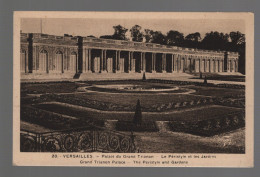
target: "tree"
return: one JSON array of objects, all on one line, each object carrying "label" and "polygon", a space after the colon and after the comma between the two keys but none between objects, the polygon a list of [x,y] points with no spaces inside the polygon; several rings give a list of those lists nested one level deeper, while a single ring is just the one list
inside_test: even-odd
[{"label": "tree", "polygon": [[231,39],[231,43],[235,45],[240,45],[245,43],[245,35],[238,31],[236,32],[230,32],[230,34],[229,35]]},{"label": "tree", "polygon": [[168,42],[165,42],[169,45],[182,45],[184,40],[184,38],[183,33],[178,32],[178,31],[171,30],[167,33],[166,40]]},{"label": "tree", "polygon": [[243,73],[244,75],[245,73],[245,43],[246,45],[245,38],[245,34],[240,33],[242,32],[237,31],[235,32],[230,32],[230,34],[229,35],[231,40],[229,50],[236,52],[239,52],[239,72]]},{"label": "tree", "polygon": [[133,26],[130,30],[132,39],[132,41],[141,42],[143,41],[144,34],[141,32],[141,28],[142,30],[141,26],[137,25]]},{"label": "tree", "polygon": [[215,32],[211,31],[210,33],[206,33],[206,34],[203,40],[202,41],[202,48],[212,50],[226,50],[228,43],[229,36],[228,34],[220,33],[216,31]]},{"label": "tree", "polygon": [[164,35],[159,31],[152,31],[151,33],[152,37],[151,41],[152,43],[163,44],[161,45],[166,44],[166,36]]},{"label": "tree", "polygon": [[201,40],[201,36],[199,32],[195,32],[197,33],[192,33],[187,35],[185,38],[184,44],[183,45],[184,47],[193,48],[199,48],[200,40]]},{"label": "tree", "polygon": [[152,41],[153,35],[152,37],[153,31],[154,30],[146,29],[144,31],[144,36],[146,41],[144,42],[149,43]]},{"label": "tree", "polygon": [[201,40],[201,36],[199,32],[195,32],[197,33],[192,33],[187,35],[185,38],[185,40],[196,42],[199,42]]},{"label": "tree", "polygon": [[134,117],[133,122],[135,125],[141,125],[142,121],[142,115],[140,101],[138,98],[137,102],[136,109]]},{"label": "tree", "polygon": [[113,35],[113,39],[122,40],[126,40],[127,39],[126,36],[126,32],[129,30],[120,25],[116,25],[118,26],[113,26],[114,30],[115,30]]}]

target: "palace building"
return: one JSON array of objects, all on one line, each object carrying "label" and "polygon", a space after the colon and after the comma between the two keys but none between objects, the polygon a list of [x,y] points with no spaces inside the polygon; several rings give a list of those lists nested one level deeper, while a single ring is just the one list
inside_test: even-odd
[{"label": "palace building", "polygon": [[200,72],[211,72],[215,73],[222,72],[238,72],[238,62],[239,54],[232,52],[214,51],[180,47],[163,45],[151,43],[134,42],[130,41],[105,39],[79,36],[75,37],[59,36],[36,33],[20,33],[21,46],[20,55],[20,66],[22,77],[28,75],[49,75],[59,73],[71,77],[76,74],[101,73],[140,73],[144,72],[151,73],[172,73],[185,72],[189,73]]}]

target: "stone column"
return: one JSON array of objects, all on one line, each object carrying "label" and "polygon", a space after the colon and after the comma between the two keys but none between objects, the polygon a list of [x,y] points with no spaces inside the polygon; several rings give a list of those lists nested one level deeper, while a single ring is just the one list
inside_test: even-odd
[{"label": "stone column", "polygon": [[166,55],[164,52],[162,55],[162,73],[166,73]]},{"label": "stone column", "polygon": [[230,72],[230,68],[229,63],[230,65],[230,61],[231,60],[227,59],[227,71],[225,72]]},{"label": "stone column", "polygon": [[179,72],[180,70],[180,55],[178,55],[176,62],[177,60],[176,64],[177,62],[176,67],[176,71]]},{"label": "stone column", "polygon": [[226,72],[230,72],[230,61],[231,60],[227,59],[227,63]]},{"label": "stone column", "polygon": [[211,64],[211,59],[209,59],[208,62],[209,62],[209,66],[208,71],[211,72],[211,68],[212,62]]},{"label": "stone column", "polygon": [[202,61],[200,57],[199,59],[199,72],[202,72],[201,65]]},{"label": "stone column", "polygon": [[236,67],[235,60],[233,60],[233,72],[236,72]]},{"label": "stone column", "polygon": [[180,72],[181,70],[181,61],[182,63],[181,59],[182,61],[181,55],[179,55],[177,60],[178,64],[177,67],[177,71]]},{"label": "stone column", "polygon": [[118,51],[116,51],[115,60],[115,68],[114,72],[117,73],[118,63]]},{"label": "stone column", "polygon": [[175,54],[173,54],[174,59],[173,60],[173,72],[176,72],[177,70],[177,55]]},{"label": "stone column", "polygon": [[174,68],[174,54],[171,54],[171,71],[173,74]]},{"label": "stone column", "polygon": [[206,63],[206,59],[202,59],[202,64],[201,65],[202,67],[201,68],[202,72],[206,72],[206,67],[205,69]]},{"label": "stone column", "polygon": [[121,51],[117,51],[118,54],[117,59],[117,72],[121,71],[120,70],[120,57]]},{"label": "stone column", "polygon": [[235,63],[235,72],[238,72],[238,60],[236,60]]},{"label": "stone column", "polygon": [[33,47],[32,51],[33,49],[32,56],[32,73],[35,72],[37,72],[37,65],[36,67],[37,63],[37,60],[36,62],[37,58],[37,55],[36,46],[33,46]]},{"label": "stone column", "polygon": [[128,51],[128,73],[130,73],[131,63],[131,51]]},{"label": "stone column", "polygon": [[218,60],[217,64],[218,62],[218,72],[220,72],[220,60],[218,58],[217,62]]},{"label": "stone column", "polygon": [[[80,72],[85,73],[87,69],[87,64],[88,52],[86,48],[83,48],[83,53],[82,62],[81,66],[82,64],[82,71]],[[80,68],[78,64],[79,64],[78,60],[79,60],[78,54],[77,56],[77,68],[79,69]],[[69,56],[68,57],[69,59]]]},{"label": "stone column", "polygon": [[145,72],[146,70],[146,61],[145,54],[147,53],[143,52],[141,53],[142,57],[142,72]]},{"label": "stone column", "polygon": [[103,71],[103,63],[104,59],[103,61],[104,54],[103,56],[104,53],[102,48],[100,54],[101,54],[100,59],[100,71],[98,72],[102,73]]},{"label": "stone column", "polygon": [[155,70],[155,65],[156,53],[152,53],[152,73],[153,73],[157,72]]},{"label": "stone column", "polygon": [[233,62],[234,67],[233,72],[236,72],[236,61],[234,59]]},{"label": "stone column", "polygon": [[222,71],[220,72],[224,72],[224,68],[225,70],[224,65],[224,58],[222,61]]},{"label": "stone column", "polygon": [[92,72],[92,62],[91,59],[92,61],[91,54],[91,49],[88,49],[88,71],[86,72]]},{"label": "stone column", "polygon": [[215,73],[216,71],[216,60],[215,59],[211,62],[213,62],[213,68],[212,72]]},{"label": "stone column", "polygon": [[140,52],[140,66],[139,71],[142,72],[143,72],[143,54],[144,53]]},{"label": "stone column", "polygon": [[103,54],[104,52],[103,57],[103,72],[107,73],[107,58],[106,53],[107,55],[107,50],[103,50]]},{"label": "stone column", "polygon": [[26,50],[25,57],[25,73],[29,73],[30,72],[29,69],[29,55],[28,50]]},{"label": "stone column", "polygon": [[135,72],[135,68],[134,57],[134,51],[132,51],[131,54],[131,61],[130,59],[131,67],[131,72],[135,73],[133,72]]}]

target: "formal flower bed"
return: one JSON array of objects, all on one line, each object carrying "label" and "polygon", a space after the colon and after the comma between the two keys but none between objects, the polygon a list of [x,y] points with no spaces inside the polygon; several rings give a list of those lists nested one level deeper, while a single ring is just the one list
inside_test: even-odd
[{"label": "formal flower bed", "polygon": [[23,106],[25,107],[21,107],[21,120],[32,123],[37,124],[50,129],[57,130],[61,130],[80,127],[93,125],[96,126],[104,126],[104,122],[102,121],[84,120],[79,118],[77,119],[72,119],[65,116],[64,116],[47,111],[31,107],[29,107]]},{"label": "formal flower bed", "polygon": [[199,82],[183,81],[179,81],[167,80],[155,79],[151,79],[147,81],[150,81],[148,82],[159,83],[169,84],[184,85],[191,85],[200,86],[213,87],[226,88],[241,89],[245,89],[245,85],[228,84],[216,84],[210,83],[204,84],[203,82]]},{"label": "formal flower bed", "polygon": [[245,108],[245,99],[240,99],[224,98],[215,98],[214,100],[214,104],[219,105],[232,107]]},{"label": "formal flower bed", "polygon": [[78,87],[78,86],[76,83],[72,82],[52,82],[48,83],[22,83],[21,86],[21,95],[23,96],[27,94],[37,94],[54,93],[68,93],[75,92]]},{"label": "formal flower bed", "polygon": [[[135,105],[122,105],[108,102],[104,102],[95,100],[87,99],[86,98],[82,99],[82,97],[76,97],[73,95],[44,95],[40,97],[44,99],[41,100],[49,101],[53,100],[55,101],[76,105],[107,111],[134,111],[135,109]],[[179,109],[192,107],[205,105],[214,104],[214,100],[211,98],[200,98],[189,101],[179,102],[173,102],[167,103],[142,106],[142,110],[146,112],[160,112],[173,110],[177,110]],[[34,103],[37,103],[37,100],[35,100]]]},{"label": "formal flower bed", "polygon": [[178,132],[182,132],[203,136],[212,136],[217,134],[226,132],[240,128],[245,126],[245,114],[242,110],[241,112],[235,112],[221,116],[214,117],[207,120],[203,120],[195,122],[196,121],[171,121],[169,124],[172,131]]},{"label": "formal flower bed", "polygon": [[[203,78],[206,76],[208,80],[214,80],[229,81],[244,82],[245,82],[245,76],[239,75],[221,75],[214,73],[201,73]],[[195,73],[192,75],[197,76],[192,79],[199,79],[200,73]]]},{"label": "formal flower bed", "polygon": [[[135,105],[119,104],[108,102],[99,101],[85,98],[79,97],[72,95],[59,95],[51,94],[47,95],[43,95],[39,97],[34,97],[29,99],[22,99],[23,105],[31,103],[37,104],[35,103],[43,102],[56,101],[75,105],[92,108],[95,109],[107,111],[134,111],[135,109]],[[207,105],[220,105],[232,107],[244,108],[245,106],[245,101],[244,99],[222,98],[212,98],[208,97],[202,98],[197,97],[199,98],[193,98],[193,99],[189,101],[179,102],[170,102],[166,103],[154,104],[142,106],[142,110],[145,112],[161,112],[178,110],[195,107]]]},{"label": "formal flower bed", "polygon": [[183,102],[176,102],[178,103],[173,102],[162,104],[156,104],[151,106],[151,112],[155,111],[156,112],[160,112],[173,110],[177,110],[185,108],[191,108],[191,107],[207,105],[214,104],[214,100],[211,98],[199,98],[194,100]]}]

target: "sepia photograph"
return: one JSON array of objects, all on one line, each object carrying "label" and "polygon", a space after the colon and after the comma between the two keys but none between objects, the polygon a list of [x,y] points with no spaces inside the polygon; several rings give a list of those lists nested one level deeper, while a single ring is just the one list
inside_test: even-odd
[{"label": "sepia photograph", "polygon": [[[41,157],[49,158],[50,163],[68,165],[69,161],[60,163],[53,160],[77,159],[77,163],[71,162],[73,165],[106,166],[222,166],[222,160],[226,158],[227,166],[251,166],[253,162],[253,72],[253,32],[253,15],[246,13],[173,13],[75,12],[16,12],[14,20],[14,129],[14,148],[16,164],[32,164],[29,159],[40,155],[35,165],[47,163],[48,159],[41,161]],[[169,160],[164,162],[163,158]]]}]

